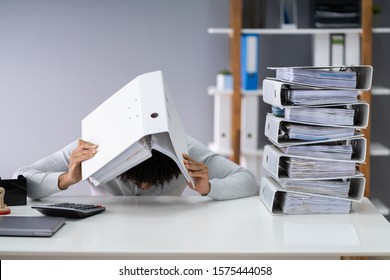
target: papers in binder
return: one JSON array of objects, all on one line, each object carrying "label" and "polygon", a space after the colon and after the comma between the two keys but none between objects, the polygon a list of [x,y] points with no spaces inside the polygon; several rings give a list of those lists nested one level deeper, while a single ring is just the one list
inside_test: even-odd
[{"label": "papers in binder", "polygon": [[96,186],[107,182],[113,179],[152,156],[151,150],[155,149],[167,155],[173,159],[188,182],[193,182],[184,166],[182,154],[187,153],[186,136],[183,126],[163,78],[161,71],[155,71],[137,77],[113,95],[82,120],[82,136],[83,140],[99,145],[97,154],[89,160],[82,162],[82,180],[88,179]]},{"label": "papers in binder", "polygon": [[[271,213],[276,214],[343,214],[351,212],[352,201],[357,201],[362,199],[362,195],[364,188],[365,178],[359,178],[349,179],[348,183],[343,188],[346,190],[349,184],[349,194],[345,197],[345,190],[343,196],[344,197],[339,197],[325,194],[307,193],[285,189],[274,179],[270,177],[262,177],[260,189],[260,197]],[[311,188],[315,188],[314,184]]]},{"label": "papers in binder", "polygon": [[306,156],[286,155],[278,148],[272,145],[266,145],[264,148],[263,165],[264,169],[273,177],[281,180],[288,179],[327,179],[343,177],[352,177],[357,175],[356,164],[361,163],[361,159],[356,159],[346,160],[322,158],[315,158]]},{"label": "papers in binder", "polygon": [[340,144],[336,142],[320,145],[316,144],[308,145],[302,145],[283,147],[279,148],[286,154],[291,154],[301,156],[307,156],[323,158],[335,159],[350,160],[352,157],[352,152],[353,152],[351,144]]},{"label": "papers in binder", "polygon": [[282,137],[286,136],[290,139],[295,139],[311,141],[320,140],[325,140],[332,139],[332,137],[338,138],[347,137],[352,137],[354,134],[354,128],[330,127],[322,127],[307,125],[303,125],[291,123],[291,124],[285,126],[282,132]]},{"label": "papers in binder", "polygon": [[308,144],[327,141],[355,138],[363,136],[363,134],[355,128],[361,129],[358,127],[348,127],[350,126],[340,127],[324,126],[309,124],[296,123],[288,121],[283,118],[277,117],[272,114],[268,114],[266,117],[265,127],[264,132],[266,137],[273,143],[278,146],[297,145]]},{"label": "papers in binder", "polygon": [[347,106],[339,106],[337,107],[303,107],[285,108],[285,118],[288,120],[300,122],[310,122],[319,124],[338,125],[354,125],[355,110],[347,108]]},{"label": "papers in binder", "polygon": [[269,69],[276,71],[276,79],[279,80],[291,83],[316,87],[334,89],[334,88],[341,89],[354,89],[369,90],[371,86],[372,74],[372,66],[364,65],[360,65],[358,66],[351,66],[345,67],[341,66],[315,67],[269,67]]},{"label": "papers in binder", "polygon": [[264,102],[275,106],[291,106],[314,105],[321,105],[353,103],[358,102],[358,90],[321,89],[313,87],[294,85],[271,79],[263,79],[263,98]]},{"label": "papers in binder", "polygon": [[365,128],[368,124],[368,115],[369,107],[368,103],[363,102],[359,102],[354,104],[347,104],[331,105],[319,107],[315,106],[311,107],[297,106],[283,108],[284,118],[289,121],[310,124],[320,124],[323,126],[353,126],[357,128]]},{"label": "papers in binder", "polygon": [[285,67],[269,68],[276,71],[276,78],[268,78],[263,81],[263,98],[265,102],[272,105],[272,114],[266,114],[265,134],[274,145],[265,145],[263,159],[263,167],[260,196],[267,207],[272,213],[289,214],[323,214],[350,213],[352,201],[360,201],[364,195],[365,180],[364,175],[357,170],[358,165],[364,163],[366,155],[366,140],[360,130],[368,126],[369,104],[358,100],[358,90],[370,90],[372,77],[372,67],[363,65],[354,67]]},{"label": "papers in binder", "polygon": [[319,158],[341,160],[350,160],[354,161],[358,163],[364,163],[366,156],[366,139],[363,137],[357,137],[357,138],[334,140],[336,141],[328,140],[330,141],[317,142],[313,144],[298,145],[278,146],[277,147],[281,152],[288,156],[296,156],[306,158]]},{"label": "papers in binder", "polygon": [[297,215],[302,214],[348,214],[351,210],[352,202],[347,200],[337,199],[332,198],[328,197],[322,197],[314,195],[306,194],[302,194],[290,192],[286,192],[282,197],[281,195],[279,202],[281,206],[282,212],[285,214],[293,214]]},{"label": "papers in binder", "polygon": [[345,178],[322,180],[291,180],[283,181],[279,182],[281,187],[286,190],[294,192],[319,195],[333,197],[348,199],[352,201],[360,202],[363,197],[364,193],[365,181],[365,177],[357,177],[355,178]]},{"label": "papers in binder", "polygon": [[290,157],[285,159],[281,166],[281,169],[286,171],[288,178],[307,178],[330,177],[340,177],[351,176],[355,174],[356,170],[356,162],[331,161],[310,159]]},{"label": "papers in binder", "polygon": [[319,194],[331,196],[343,198],[347,198],[349,193],[350,185],[350,180],[340,180],[334,180],[305,180],[287,181],[282,187],[287,190],[306,193]]}]

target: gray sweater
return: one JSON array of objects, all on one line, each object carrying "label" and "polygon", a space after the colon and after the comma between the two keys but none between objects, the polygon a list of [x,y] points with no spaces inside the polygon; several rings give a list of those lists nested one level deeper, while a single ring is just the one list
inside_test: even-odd
[{"label": "gray sweater", "polygon": [[[254,175],[247,170],[222,156],[212,152],[194,138],[187,136],[188,153],[194,160],[205,163],[208,167],[209,175],[209,180],[211,187],[208,197],[217,200],[225,200],[257,195],[259,192],[259,184]],[[58,187],[58,177],[67,171],[70,156],[72,152],[77,146],[77,141],[74,141],[60,150],[28,166],[18,169],[13,176],[15,178],[19,175],[24,175],[27,179],[28,188],[27,191],[28,196],[33,199],[39,199],[61,191]],[[181,195],[187,186],[185,181],[184,176],[180,175],[177,179],[174,179],[167,184],[154,186],[147,190],[142,190],[129,181],[124,182],[119,177],[97,187],[90,185],[92,195],[114,195],[118,196],[137,195]]]}]

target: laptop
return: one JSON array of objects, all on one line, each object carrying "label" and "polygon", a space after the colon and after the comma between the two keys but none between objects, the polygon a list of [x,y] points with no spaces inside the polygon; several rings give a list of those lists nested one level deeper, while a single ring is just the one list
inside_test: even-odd
[{"label": "laptop", "polygon": [[14,236],[37,237],[49,237],[56,233],[66,222],[66,218],[61,217],[41,216],[4,216],[0,218],[0,236]]}]

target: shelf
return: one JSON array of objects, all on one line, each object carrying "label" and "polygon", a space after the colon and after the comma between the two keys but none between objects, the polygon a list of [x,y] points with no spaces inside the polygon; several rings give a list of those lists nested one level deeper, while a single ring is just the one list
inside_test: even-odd
[{"label": "shelf", "polygon": [[372,198],[370,199],[372,203],[382,215],[386,216],[389,215],[390,211],[389,209],[383,202],[376,198]]},{"label": "shelf", "polygon": [[[273,28],[271,29],[265,28],[263,29],[242,29],[242,34],[251,34],[274,35],[302,35],[325,34],[333,34],[337,33],[352,34],[362,33],[362,28],[331,28],[333,29],[325,28],[307,28],[287,29]],[[232,34],[232,29],[230,28],[208,28],[208,34]],[[390,28],[373,28],[372,31],[374,33],[390,33]]]},{"label": "shelf", "polygon": [[381,27],[383,28],[374,28],[372,29],[373,33],[379,33],[383,34],[384,33],[389,33],[390,35],[390,28],[385,28]]},{"label": "shelf", "polygon": [[[212,142],[208,144],[208,148],[212,151],[221,155],[225,156],[229,156],[232,154],[232,150],[224,149],[221,148],[216,145],[216,144]],[[242,155],[251,156],[262,156],[264,151],[263,149],[260,149],[256,150],[246,150],[241,151]]]},{"label": "shelf", "polygon": [[388,88],[381,86],[372,86],[371,91],[372,94],[375,95],[390,95],[390,88]]},{"label": "shelf", "polygon": [[213,96],[218,94],[227,95],[232,95],[233,93],[233,91],[228,89],[223,90],[219,89],[214,86],[210,86],[207,91],[209,95]]},{"label": "shelf", "polygon": [[[212,96],[218,94],[223,94],[232,95],[233,93],[233,91],[228,89],[224,90],[219,89],[214,86],[210,86],[208,89],[208,94]],[[261,89],[253,90],[244,90],[242,89],[241,91],[243,95],[247,95],[260,96],[262,95],[262,91]]]},{"label": "shelf", "polygon": [[208,147],[212,152],[220,154],[220,155],[228,157],[231,156],[232,152],[232,150],[226,149],[222,149],[215,144],[215,143],[212,142],[208,144]]},{"label": "shelf", "polygon": [[370,151],[370,155],[373,156],[390,156],[390,149],[379,143],[371,142]]},{"label": "shelf", "polygon": [[241,154],[245,156],[263,156],[264,152],[263,148],[258,150],[241,150]]}]

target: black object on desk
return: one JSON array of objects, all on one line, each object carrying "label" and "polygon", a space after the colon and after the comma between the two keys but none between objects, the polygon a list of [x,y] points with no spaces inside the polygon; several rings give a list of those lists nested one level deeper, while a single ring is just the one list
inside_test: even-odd
[{"label": "black object on desk", "polygon": [[90,204],[71,203],[65,202],[63,203],[59,203],[47,205],[33,205],[31,208],[35,209],[45,215],[50,216],[55,216],[71,218],[83,218],[100,213],[106,210],[105,206]]},{"label": "black object on desk", "polygon": [[0,186],[4,188],[5,190],[4,203],[8,206],[26,205],[27,203],[27,182],[26,178],[22,175],[19,175],[17,179],[1,179],[0,177]]}]

